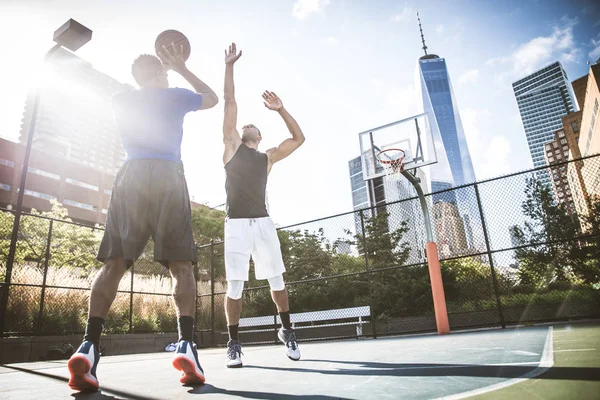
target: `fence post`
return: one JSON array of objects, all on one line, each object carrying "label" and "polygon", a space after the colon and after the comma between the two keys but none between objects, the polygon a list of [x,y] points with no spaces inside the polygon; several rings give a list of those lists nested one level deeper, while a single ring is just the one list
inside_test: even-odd
[{"label": "fence post", "polygon": [[482,225],[487,252],[488,257],[490,265],[491,271],[492,280],[498,308],[500,320],[502,328],[506,327],[504,319],[497,279],[496,276],[493,258],[492,256],[486,224],[481,202],[478,184],[476,182],[474,185],[477,202]]},{"label": "fence post", "polygon": [[130,302],[129,323],[129,333],[132,333],[133,329],[132,317],[133,315],[133,296],[134,276],[134,265],[132,265],[130,271],[131,269],[131,274],[130,295]]},{"label": "fence post", "polygon": [[[198,314],[198,290],[197,286],[199,278],[199,269],[197,261],[193,266],[195,285],[195,301],[194,322],[194,335],[196,335],[197,328]],[[196,257],[198,260],[198,248],[196,244],[195,248],[196,253]]]},{"label": "fence post", "polygon": [[368,282],[370,298],[370,302],[372,327],[372,335],[375,340],[377,337],[376,316],[373,297],[372,282],[371,275],[369,272],[369,265],[368,252],[366,240],[364,219],[363,210],[359,211],[361,223],[361,232],[363,248],[364,255],[365,261],[365,269],[367,273]]},{"label": "fence post", "polygon": [[215,282],[215,276],[214,253],[214,239],[211,239],[210,244],[210,255],[211,277],[211,345],[214,346],[215,342]]},{"label": "fence post", "polygon": [[53,227],[53,221],[51,218],[50,222],[47,240],[47,244],[46,248],[44,266],[43,278],[41,294],[40,301],[39,313],[37,321],[37,333],[40,335],[43,324],[43,316],[45,301],[45,294],[47,277],[48,267],[50,255],[50,250],[52,237]]}]

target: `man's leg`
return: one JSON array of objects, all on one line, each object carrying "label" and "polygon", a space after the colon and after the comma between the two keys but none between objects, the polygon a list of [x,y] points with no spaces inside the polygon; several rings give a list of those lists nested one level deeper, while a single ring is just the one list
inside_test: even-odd
[{"label": "man's leg", "polygon": [[169,261],[169,268],[173,281],[173,297],[178,318],[178,323],[179,341],[183,340],[193,342],[194,326],[195,314],[196,284],[191,261]]},{"label": "man's leg", "polygon": [[[283,290],[271,290],[271,295],[274,302],[276,306],[281,319],[282,325],[284,329],[291,329],[290,315],[289,310],[289,302],[287,288],[284,286]],[[279,283],[279,276],[274,279],[277,281],[275,284]],[[272,283],[271,287],[275,286]],[[281,281],[283,280],[281,277]],[[271,279],[269,282],[271,283]]]},{"label": "man's leg", "polygon": [[204,372],[198,360],[197,347],[193,341],[194,335],[196,284],[191,261],[169,261],[169,268],[173,281],[173,297],[178,318],[178,324],[179,340],[173,361],[173,366],[182,373],[179,381],[183,384],[201,384],[205,382]]},{"label": "man's leg", "polygon": [[232,281],[228,281],[228,287],[224,302],[226,318],[228,327],[229,339],[228,344],[227,361],[226,366],[229,368],[237,368],[242,367],[243,364],[241,358],[242,353],[238,335],[239,321],[241,314],[243,301],[242,294],[245,280],[234,280]]},{"label": "man's leg", "polygon": [[238,332],[239,320],[241,315],[243,304],[242,294],[243,294],[244,281],[237,280],[235,281],[228,281],[228,287],[224,302],[225,307],[225,311],[229,334],[229,340],[238,340]]},{"label": "man's leg", "polygon": [[96,322],[101,320],[103,325],[105,319],[116,296],[119,284],[123,276],[127,269],[127,261],[122,257],[115,257],[106,261],[104,265],[97,274],[91,286],[91,290],[89,302],[88,322],[84,339],[91,341],[98,346],[102,328],[97,329]]},{"label": "man's leg", "polygon": [[107,260],[96,276],[92,284],[89,301],[88,319],[83,343],[69,360],[68,367],[70,374],[69,386],[73,389],[79,391],[96,391],[99,385],[96,375],[96,368],[100,357],[99,348],[100,337],[102,332],[104,321],[116,296],[119,284],[127,268],[127,261],[122,257],[115,257]]}]

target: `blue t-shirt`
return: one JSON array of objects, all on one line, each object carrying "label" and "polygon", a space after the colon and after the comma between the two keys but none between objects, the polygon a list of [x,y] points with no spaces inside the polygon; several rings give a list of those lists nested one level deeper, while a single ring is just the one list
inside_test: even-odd
[{"label": "blue t-shirt", "polygon": [[111,100],[114,115],[127,156],[126,161],[145,158],[162,159],[181,162],[181,145],[183,133],[183,122],[185,115],[189,112],[198,110],[202,103],[202,96],[187,89],[179,88],[143,88],[139,90],[122,92],[114,95]]}]

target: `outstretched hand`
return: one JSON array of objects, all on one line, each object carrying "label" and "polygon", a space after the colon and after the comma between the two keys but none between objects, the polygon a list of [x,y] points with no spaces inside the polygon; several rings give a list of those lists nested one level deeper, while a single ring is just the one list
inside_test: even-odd
[{"label": "outstretched hand", "polygon": [[161,60],[166,68],[174,71],[181,74],[186,68],[185,60],[184,60],[183,56],[184,50],[181,44],[178,52],[173,42],[169,48],[163,44],[162,47],[163,51],[159,51],[158,55]]},{"label": "outstretched hand", "polygon": [[274,111],[278,111],[283,108],[283,105],[281,99],[273,92],[265,91],[262,96],[265,101],[264,102],[265,107],[269,109]]},{"label": "outstretched hand", "polygon": [[229,46],[229,50],[225,50],[225,63],[233,65],[242,55],[242,50],[239,51],[238,55],[236,45],[237,44],[233,43]]}]

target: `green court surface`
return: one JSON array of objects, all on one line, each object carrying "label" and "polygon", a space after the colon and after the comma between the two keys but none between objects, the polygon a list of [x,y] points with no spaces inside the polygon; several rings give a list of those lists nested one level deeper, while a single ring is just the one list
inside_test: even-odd
[{"label": "green court surface", "polygon": [[490,399],[600,399],[600,324],[586,325],[574,325],[558,326],[553,329],[553,365],[547,371],[536,377],[501,389],[470,397],[477,400]]},{"label": "green court surface", "polygon": [[101,391],[91,394],[75,393],[67,387],[68,374],[66,360],[0,365],[0,399],[240,399],[466,399],[598,399],[600,392],[600,324],[558,325],[552,326],[539,326],[459,332],[439,336],[435,334],[315,342],[301,342],[302,359],[296,362],[286,358],[283,345],[247,346],[243,348],[244,368],[228,370],[225,366],[225,348],[199,350],[200,361],[206,373],[206,385],[186,387],[178,383],[179,372],[171,366],[172,352],[102,357],[98,369]]}]

